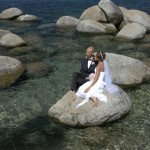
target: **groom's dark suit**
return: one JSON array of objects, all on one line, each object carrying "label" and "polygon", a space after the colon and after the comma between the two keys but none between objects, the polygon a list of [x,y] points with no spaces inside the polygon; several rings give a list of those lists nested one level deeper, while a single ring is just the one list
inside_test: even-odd
[{"label": "groom's dark suit", "polygon": [[90,66],[88,69],[88,62],[89,60],[85,58],[81,60],[81,67],[80,72],[74,72],[72,76],[72,81],[71,90],[76,92],[81,85],[88,81],[89,80],[85,78],[89,77],[89,74],[94,73],[95,73],[95,69],[97,65],[98,64],[94,61],[90,61]]}]

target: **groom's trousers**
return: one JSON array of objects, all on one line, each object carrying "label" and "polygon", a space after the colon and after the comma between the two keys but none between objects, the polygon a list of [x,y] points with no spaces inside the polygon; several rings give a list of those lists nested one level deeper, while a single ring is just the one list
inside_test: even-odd
[{"label": "groom's trousers", "polygon": [[76,92],[78,90],[79,86],[83,85],[85,83],[89,80],[82,77],[84,76],[80,75],[82,74],[78,72],[74,72],[72,76],[71,90]]}]

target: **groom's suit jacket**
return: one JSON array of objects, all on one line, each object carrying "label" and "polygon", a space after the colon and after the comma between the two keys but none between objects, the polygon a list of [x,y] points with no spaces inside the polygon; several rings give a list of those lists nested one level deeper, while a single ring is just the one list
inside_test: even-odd
[{"label": "groom's suit jacket", "polygon": [[88,60],[85,58],[84,57],[81,61],[81,70],[80,68],[81,75],[80,73],[81,77],[81,78],[85,79],[86,78],[90,75],[88,74],[95,73],[95,69],[97,65],[97,62],[93,61],[92,61],[90,66],[88,69]]}]

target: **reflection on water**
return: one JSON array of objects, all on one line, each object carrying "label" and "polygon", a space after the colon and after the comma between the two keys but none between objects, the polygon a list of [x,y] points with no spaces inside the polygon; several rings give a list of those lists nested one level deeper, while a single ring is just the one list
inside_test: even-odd
[{"label": "reflection on water", "polygon": [[[110,123],[100,127],[94,127],[78,129],[69,128],[54,124],[49,120],[47,115],[48,109],[70,89],[71,73],[78,70],[80,66],[79,59],[85,55],[85,50],[87,46],[91,45],[95,46],[96,51],[101,50],[114,53],[121,54],[142,60],[149,65],[149,61],[150,55],[149,51],[150,45],[150,34],[146,35],[145,39],[139,42],[126,42],[113,40],[113,35],[95,36],[90,36],[79,34],[73,29],[64,30],[56,28],[55,23],[56,19],[62,15],[68,14],[74,16],[80,16],[80,14],[84,9],[97,3],[99,1],[84,1],[80,2],[76,1],[68,1],[66,0],[48,3],[47,0],[41,1],[38,4],[37,1],[30,1],[29,0],[22,2],[18,1],[9,3],[9,6],[15,5],[32,14],[40,16],[42,18],[39,22],[33,23],[18,23],[11,21],[1,21],[1,28],[6,29],[21,36],[29,45],[29,47],[17,49],[7,49],[0,46],[0,54],[14,57],[23,62],[26,66],[31,65],[35,71],[42,76],[36,76],[36,74],[27,73],[20,78],[15,85],[8,89],[2,90],[0,92],[0,149],[31,149],[58,150],[56,149],[72,150],[76,149],[79,150],[88,149],[93,150],[98,149],[105,150],[138,149],[142,149],[146,150],[150,149],[149,140],[150,142],[150,120],[150,103],[149,99],[150,95],[150,84],[148,83],[143,84],[136,88],[126,90],[131,99],[133,106],[128,116],[114,123]],[[135,8],[139,8],[139,4],[142,5],[142,9],[148,11],[147,6],[149,2],[143,1],[137,2]],[[44,64],[48,70],[42,77],[43,69],[36,70],[39,64]],[[133,7],[133,3],[116,1],[117,2],[126,6]],[[42,2],[46,9],[39,9]],[[7,1],[2,5],[1,10],[5,8]],[[63,4],[67,8],[63,10]],[[77,10],[80,4],[81,6],[78,12]],[[31,4],[28,8],[28,2]],[[55,16],[51,14],[57,14]]]}]

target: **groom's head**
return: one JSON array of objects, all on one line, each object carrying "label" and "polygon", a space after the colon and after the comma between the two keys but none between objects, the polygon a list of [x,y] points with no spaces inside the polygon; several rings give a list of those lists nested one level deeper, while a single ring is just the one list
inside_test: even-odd
[{"label": "groom's head", "polygon": [[93,56],[94,52],[94,48],[95,47],[91,46],[87,48],[86,52],[86,56],[87,58],[91,58]]}]

